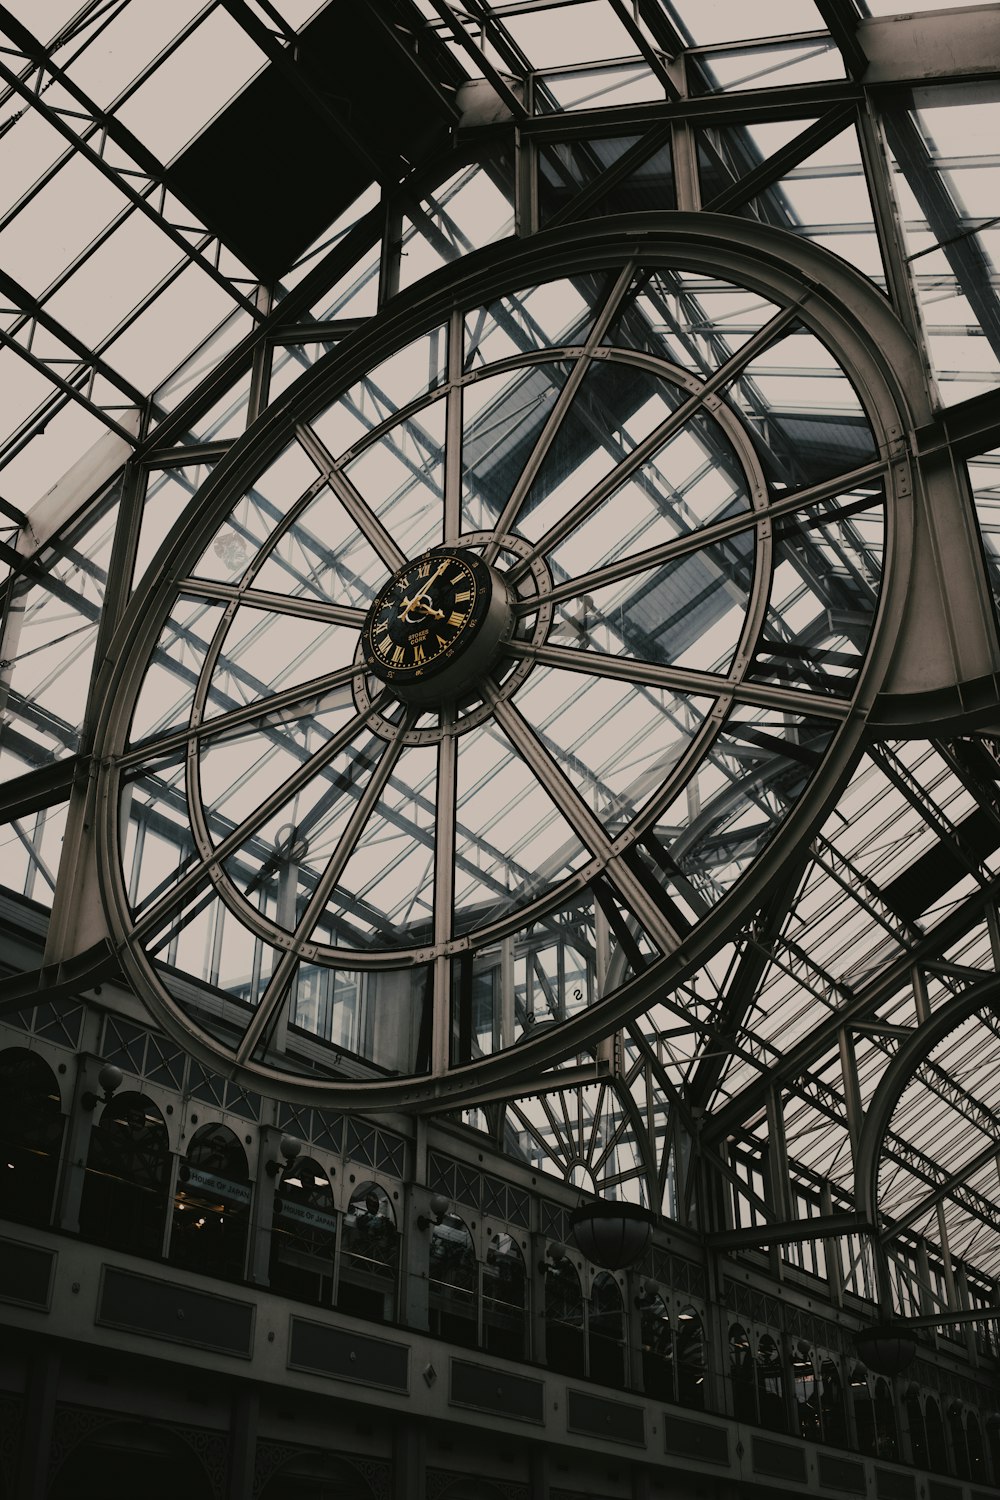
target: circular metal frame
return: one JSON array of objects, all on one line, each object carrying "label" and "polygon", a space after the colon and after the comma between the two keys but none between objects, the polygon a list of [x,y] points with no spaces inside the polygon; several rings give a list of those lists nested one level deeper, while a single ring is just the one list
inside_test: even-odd
[{"label": "circular metal frame", "polygon": [[[888,306],[866,280],[828,252],[765,226],[702,213],[602,220],[597,226],[540,234],[525,247],[496,246],[468,257],[456,271],[446,268],[396,299],[372,325],[338,346],[277,399],[220,463],[169,536],[135,593],[110,649],[106,697],[109,707],[99,734],[99,856],[103,895],[122,965],[164,1026],[200,1059],[251,1086],[294,1100],[383,1107],[433,1107],[474,1099],[481,1088],[516,1084],[606,1032],[678,981],[734,930],[787,856],[816,824],[851,765],[867,715],[889,663],[908,583],[912,517],[902,497],[911,491],[902,434],[927,416],[918,354]],[[789,310],[835,354],[858,392],[882,454],[886,485],[887,535],[884,581],[868,656],[827,754],[804,796],[746,874],[681,943],[594,1007],[497,1055],[422,1076],[357,1082],[296,1077],[266,1063],[238,1062],[208,1033],[191,1022],[140,949],[144,923],[130,913],[119,860],[119,780],[150,753],[128,747],[128,731],[145,666],[176,593],[175,579],[186,576],[239,495],[282,449],[295,422],[308,421],[365,371],[427,329],[440,325],[455,308],[481,304],[511,288],[628,264],[692,269],[749,287]],[[758,547],[770,546],[771,509],[752,443],[736,422],[749,473],[757,475],[752,503],[763,512],[756,527]],[[298,950],[303,958],[346,959],[356,968],[398,965],[399,954],[387,958],[305,943]],[[685,766],[702,756],[721,726],[728,702],[720,698],[681,759]],[[732,668],[740,674],[767,599],[757,583]],[[514,917],[443,946],[458,954],[524,924],[523,908]],[[585,885],[604,860],[591,860],[538,906],[537,915]],[[642,824],[613,840],[615,854],[630,846],[670,800],[666,788],[642,813]],[[206,661],[216,659],[239,598],[230,600]],[[723,422],[731,420],[714,392],[702,393],[701,404]],[[505,684],[486,684],[483,713],[494,712]],[[386,693],[368,697],[367,711],[373,724],[386,710]],[[365,446],[405,415],[405,407],[365,439]],[[196,727],[208,691],[200,688],[191,722]],[[673,368],[671,378],[690,389],[693,376]],[[635,357],[663,374],[664,364],[650,355]],[[424,949],[407,955],[411,963],[426,961],[433,953]],[[637,880],[623,894],[647,900]],[[528,676],[531,662],[518,664],[509,677]],[[190,729],[176,737],[198,751]],[[533,587],[544,594],[546,581],[536,575]],[[205,825],[195,832],[212,847]],[[532,576],[522,554],[521,576]],[[291,949],[287,934],[275,946]],[[309,503],[307,494],[288,517]],[[421,733],[408,721],[403,733]]]}]

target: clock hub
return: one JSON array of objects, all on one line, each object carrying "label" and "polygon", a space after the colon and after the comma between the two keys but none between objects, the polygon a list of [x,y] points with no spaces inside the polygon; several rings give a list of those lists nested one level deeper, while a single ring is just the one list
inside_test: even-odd
[{"label": "clock hub", "polygon": [[501,574],[476,553],[463,548],[442,546],[428,550],[396,571],[380,591],[368,613],[362,633],[362,650],[367,668],[404,702],[428,706],[457,700],[473,692],[476,682],[495,666],[514,627],[514,610],[512,596]]}]

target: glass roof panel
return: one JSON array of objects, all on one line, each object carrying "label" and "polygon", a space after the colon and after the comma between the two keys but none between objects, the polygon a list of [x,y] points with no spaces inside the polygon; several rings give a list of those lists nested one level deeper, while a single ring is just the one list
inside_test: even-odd
[{"label": "glass roof panel", "polygon": [[766,5],[749,7],[740,0],[671,0],[667,8],[681,20],[685,33],[696,46],[755,39],[826,29],[815,4],[810,0],[769,0]]},{"label": "glass roof panel", "polygon": [[102,108],[108,108],[154,60],[163,49],[201,12],[207,9],[204,0],[179,0],[167,7],[139,0],[132,0],[109,17],[96,8],[96,14],[57,51],[56,57],[72,79]]},{"label": "glass roof panel", "polygon": [[534,70],[599,61],[607,58],[636,56],[638,48],[606,0],[576,0],[568,9],[562,5],[544,6],[537,9],[524,6],[520,14],[514,6],[502,8],[505,29],[524,52]]},{"label": "glass roof panel", "polygon": [[209,13],[194,31],[161,61],[155,70],[116,111],[116,116],[163,162],[169,161],[266,62],[265,56],[239,24],[220,7]]}]

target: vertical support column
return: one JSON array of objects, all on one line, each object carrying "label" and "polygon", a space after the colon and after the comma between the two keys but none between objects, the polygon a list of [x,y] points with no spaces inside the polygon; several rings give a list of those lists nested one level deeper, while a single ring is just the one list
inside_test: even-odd
[{"label": "vertical support column", "polygon": [[630,1269],[626,1272],[625,1283],[625,1309],[627,1333],[628,1385],[632,1391],[643,1391],[642,1336],[642,1312],[639,1306],[641,1277],[638,1272]]},{"label": "vertical support column", "polygon": [[907,264],[905,247],[890,181],[888,153],[870,94],[869,94],[858,112],[857,123],[860,147],[870,193],[879,247],[886,273],[889,295],[894,309],[919,347],[921,343],[919,315],[913,286]]},{"label": "vertical support column", "polygon": [[[675,120],[671,128],[671,142],[677,209],[684,211],[699,211],[702,206],[695,131],[687,121]],[[684,59],[681,57],[667,62],[667,70],[677,89],[679,99],[687,96],[687,80]]]},{"label": "vertical support column", "polygon": [[[272,346],[266,338],[259,338],[253,353],[247,415],[247,426],[251,425],[268,404],[271,373]],[[262,284],[257,287],[254,297],[255,304],[264,317],[270,312],[272,300],[269,286]]]},{"label": "vertical support column", "polygon": [[384,218],[382,237],[378,302],[380,309],[399,291],[402,247],[402,214],[398,195],[393,200],[383,196]]},{"label": "vertical support column", "polygon": [[257,1176],[251,1206],[249,1272],[249,1281],[264,1286],[269,1285],[270,1254],[276,1180],[267,1170],[267,1162],[280,1159],[279,1144],[282,1132],[272,1126],[262,1127],[258,1157]]},{"label": "vertical support column", "polygon": [[500,940],[500,1027],[501,1045],[505,1048],[512,1046],[515,1040],[516,1008],[515,1003],[515,979],[514,940],[511,935]]},{"label": "vertical support column", "polygon": [[549,1500],[550,1491],[549,1486],[549,1456],[541,1446],[537,1445],[532,1448],[529,1459],[530,1484],[529,1488],[530,1500]]},{"label": "vertical support column", "polygon": [[529,1239],[529,1257],[528,1276],[530,1287],[529,1297],[532,1314],[529,1356],[535,1363],[545,1364],[547,1359],[545,1310],[546,1306],[545,1285],[546,1281],[545,1262],[546,1237],[536,1233]]},{"label": "vertical support column", "polygon": [[537,171],[537,153],[531,137],[516,127],[514,132],[515,166],[515,224],[517,237],[523,239],[538,231]]},{"label": "vertical support column", "polygon": [[[842,1307],[844,1302],[844,1288],[843,1265],[841,1255],[841,1242],[838,1238],[828,1238],[823,1241],[828,1282],[833,1300],[838,1307]],[[821,1210],[824,1217],[829,1217],[834,1211],[832,1193],[829,1183],[825,1183],[821,1190]]]},{"label": "vertical support column", "polygon": [[941,1248],[944,1276],[949,1306],[956,1310],[961,1307],[950,1247],[950,1242],[943,1202],[936,1205],[936,1213],[939,1243]]},{"label": "vertical support column", "polygon": [[631,1472],[631,1500],[652,1500],[652,1489],[648,1470],[634,1466]]},{"label": "vertical support column", "polygon": [[[793,1217],[791,1199],[787,1150],[780,1090],[772,1088],[768,1092],[766,1104],[768,1139],[767,1157],[768,1175],[768,1190],[775,1217],[782,1222],[790,1221]],[[783,1263],[780,1245],[772,1244],[768,1249],[770,1269],[776,1280],[781,1280],[783,1275]]]},{"label": "vertical support column", "polygon": [[406,1209],[401,1260],[404,1280],[401,1292],[403,1321],[411,1328],[426,1330],[429,1326],[429,1287],[428,1282],[429,1248],[431,1228],[422,1229],[417,1221],[422,1217],[430,1221],[430,1194],[427,1189],[414,1187],[409,1191]]},{"label": "vertical support column", "polygon": [[238,1392],[232,1403],[230,1430],[230,1449],[226,1500],[245,1500],[254,1493],[254,1482],[257,1438],[259,1418],[259,1395],[254,1389],[243,1389]]},{"label": "vertical support column", "polygon": [[[966,1271],[963,1265],[959,1264],[954,1267],[954,1275],[958,1299],[957,1305],[964,1310],[971,1310],[972,1304]],[[962,1324],[966,1345],[967,1355],[972,1366],[977,1367],[980,1362],[975,1330],[975,1325],[971,1323]]]},{"label": "vertical support column", "polygon": [[58,1229],[74,1234],[80,1233],[80,1212],[91,1133],[93,1128],[95,1111],[88,1110],[83,1103],[83,1095],[88,1092],[99,1094],[98,1074],[101,1066],[100,1059],[83,1055],[78,1058],[78,1069],[73,1089],[65,1130],[66,1134],[61,1175],[54,1205],[53,1222]]},{"label": "vertical support column", "polygon": [[55,1409],[60,1369],[59,1356],[49,1351],[38,1351],[30,1361],[25,1397],[25,1412],[21,1435],[18,1482],[15,1492],[20,1500],[44,1500],[48,1492],[49,1467],[53,1443]]},{"label": "vertical support column", "polygon": [[426,1466],[424,1432],[416,1421],[403,1421],[396,1428],[393,1437],[393,1479],[392,1500],[426,1500],[425,1470]]}]

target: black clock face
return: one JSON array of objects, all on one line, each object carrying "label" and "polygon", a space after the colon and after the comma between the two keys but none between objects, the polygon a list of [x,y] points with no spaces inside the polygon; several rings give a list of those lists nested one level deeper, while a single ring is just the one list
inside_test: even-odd
[{"label": "black clock face", "polygon": [[397,572],[379,594],[367,616],[362,639],[365,659],[371,671],[389,686],[404,686],[442,675],[471,644],[488,609],[492,591],[491,570],[475,554],[455,549],[437,549],[427,552]]}]

